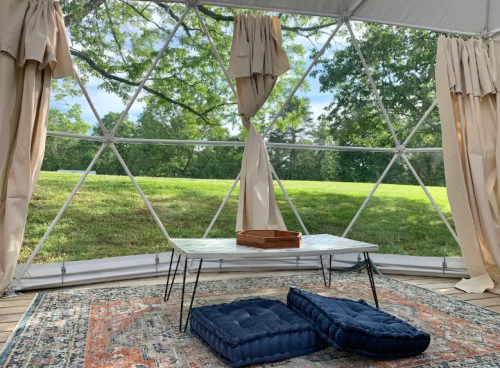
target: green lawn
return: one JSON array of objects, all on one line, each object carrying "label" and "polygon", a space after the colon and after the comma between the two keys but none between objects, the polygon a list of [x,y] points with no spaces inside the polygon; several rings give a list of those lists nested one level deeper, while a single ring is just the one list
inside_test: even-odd
[{"label": "green lawn", "polygon": [[[62,254],[66,252],[66,260],[81,260],[155,252],[158,244],[162,252],[168,249],[167,243],[128,177],[96,175],[89,176],[38,255],[35,259],[36,263],[62,261]],[[430,256],[442,256],[445,246],[449,255],[460,256],[460,250],[436,212],[419,186],[381,185],[358,220],[350,234],[349,238],[380,244],[382,253]],[[203,180],[141,177],[136,179],[172,237],[201,237],[233,182],[226,180]],[[322,233],[341,235],[372,188],[372,184],[291,181],[284,181],[284,185],[311,234]],[[25,262],[66,199],[79,178],[80,174],[42,172],[30,205],[23,247],[21,251],[20,262]],[[211,233],[210,237],[235,237],[235,223],[238,191],[236,189]],[[289,229],[300,231],[300,227],[280,190],[276,187],[278,202]],[[452,220],[445,188],[430,187],[429,190],[448,219]]]}]

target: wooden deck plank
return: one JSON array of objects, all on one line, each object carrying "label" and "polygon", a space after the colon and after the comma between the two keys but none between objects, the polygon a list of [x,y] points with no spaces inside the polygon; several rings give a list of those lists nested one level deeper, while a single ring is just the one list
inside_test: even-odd
[{"label": "wooden deck plank", "polygon": [[12,322],[0,323],[0,332],[10,332],[14,330],[14,329],[17,325],[18,321],[14,321],[16,322]]},{"label": "wooden deck plank", "polygon": [[32,300],[33,299],[24,299],[20,300],[14,299],[8,299],[4,300],[0,300],[0,309],[4,308],[17,307],[27,307],[31,304]]},{"label": "wooden deck plank", "polygon": [[488,308],[489,307],[500,306],[500,297],[496,297],[496,298],[485,299],[475,300],[471,300],[470,303],[480,306]]},{"label": "wooden deck plank", "polygon": [[15,306],[17,307],[1,308],[0,309],[0,316],[4,315],[17,314],[24,314],[27,309],[28,306]]},{"label": "wooden deck plank", "polygon": [[[452,282],[450,283],[444,283],[444,284],[448,285],[443,287],[443,283],[435,284],[410,284],[410,285],[428,290],[436,292],[440,294],[451,296],[456,295],[465,294],[465,292],[461,290],[454,287],[455,284]],[[406,283],[408,283],[405,281],[400,281]]]},{"label": "wooden deck plank", "polygon": [[[454,287],[455,283],[455,281],[447,283],[441,282],[442,283],[432,284],[412,284],[406,281],[401,280],[397,280],[417,287],[418,287],[437,292],[437,293],[450,296],[456,295],[465,294],[465,292]],[[444,287],[443,288],[443,284],[448,285]],[[448,279],[444,279],[445,282]]]},{"label": "wooden deck plank", "polygon": [[465,293],[461,295],[457,295],[453,297],[462,300],[468,301],[484,299],[496,298],[500,297],[498,295],[487,292],[483,293]]},{"label": "wooden deck plank", "polygon": [[5,343],[10,335],[10,332],[0,332],[0,343]]},{"label": "wooden deck plank", "polygon": [[449,286],[441,286],[433,288],[429,287],[429,285],[425,286],[419,286],[427,290],[430,290],[436,292],[440,294],[447,295],[451,295],[456,290],[453,286],[447,285]]},{"label": "wooden deck plank", "polygon": [[12,314],[4,315],[0,315],[0,324],[2,323],[15,322],[17,323],[22,317],[24,313],[15,313],[17,314],[10,313]]},{"label": "wooden deck plank", "polygon": [[9,298],[0,298],[0,303],[9,301],[20,300],[32,300],[35,296],[38,293],[36,292],[27,292],[22,295],[21,295]]},{"label": "wooden deck plank", "polygon": [[418,286],[429,289],[430,290],[436,290],[441,289],[454,288],[456,283],[454,282],[442,282],[444,283],[426,284],[422,284],[418,285]]},{"label": "wooden deck plank", "polygon": [[458,295],[466,294],[464,291],[457,289],[453,287],[454,288],[449,288],[434,290],[433,291],[443,295],[446,295],[451,297],[454,298]]}]

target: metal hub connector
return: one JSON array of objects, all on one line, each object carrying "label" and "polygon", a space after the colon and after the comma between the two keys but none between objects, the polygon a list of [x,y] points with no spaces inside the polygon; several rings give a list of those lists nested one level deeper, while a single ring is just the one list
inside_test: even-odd
[{"label": "metal hub connector", "polygon": [[406,151],[406,147],[403,145],[400,145],[396,146],[396,147],[395,151],[398,156],[402,156],[405,155]]},{"label": "metal hub connector", "polygon": [[108,144],[113,144],[115,142],[115,138],[111,135],[108,134],[104,135],[103,143],[107,144],[110,145]]},{"label": "metal hub connector", "polygon": [[341,16],[341,17],[344,21],[348,21],[352,15],[352,11],[342,11]]},{"label": "metal hub connector", "polygon": [[185,0],[186,6],[190,8],[196,8],[198,4],[198,0]]}]

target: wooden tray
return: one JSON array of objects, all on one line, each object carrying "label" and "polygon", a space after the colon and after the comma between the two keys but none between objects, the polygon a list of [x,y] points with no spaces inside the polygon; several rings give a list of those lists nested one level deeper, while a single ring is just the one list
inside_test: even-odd
[{"label": "wooden tray", "polygon": [[302,239],[302,234],[299,232],[284,231],[276,230],[246,230],[237,234],[237,244],[247,246],[268,249],[291,248],[300,248]]}]

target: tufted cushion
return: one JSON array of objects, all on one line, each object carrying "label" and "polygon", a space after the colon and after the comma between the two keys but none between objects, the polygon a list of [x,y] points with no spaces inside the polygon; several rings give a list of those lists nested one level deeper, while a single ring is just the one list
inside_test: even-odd
[{"label": "tufted cushion", "polygon": [[206,306],[192,309],[190,320],[190,328],[192,333],[198,337],[224,362],[234,367],[251,364],[280,360],[292,357],[311,353],[325,346],[325,341],[318,335],[313,326],[281,302],[277,300],[258,299],[243,300],[225,304]]},{"label": "tufted cushion", "polygon": [[417,355],[426,350],[430,343],[430,335],[417,329],[409,324],[385,312],[368,305],[364,300],[354,301],[346,299],[322,297],[296,288],[291,288],[287,298],[288,306],[305,318],[315,324],[317,330],[334,348],[378,359],[391,359],[402,358]]}]

